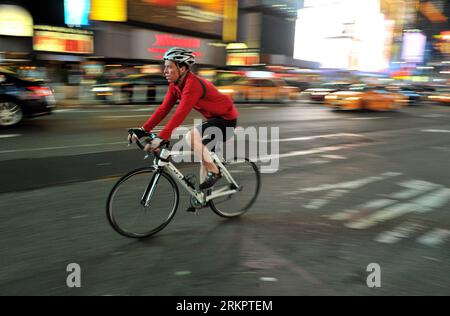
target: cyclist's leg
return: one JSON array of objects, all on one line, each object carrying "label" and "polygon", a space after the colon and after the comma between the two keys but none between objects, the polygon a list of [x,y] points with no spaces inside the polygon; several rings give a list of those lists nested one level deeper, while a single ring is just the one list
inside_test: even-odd
[{"label": "cyclist's leg", "polygon": [[206,175],[209,171],[217,174],[219,171],[212,158],[210,152],[207,147],[203,144],[202,136],[197,128],[193,128],[195,129],[190,130],[186,136],[187,140],[190,145],[192,150],[193,150],[195,155],[200,158],[201,163],[200,172],[200,183],[203,182]]},{"label": "cyclist's leg", "polygon": [[218,178],[219,171],[210,154],[210,150],[215,151],[220,142],[224,142],[234,134],[234,129],[236,126],[236,120],[226,120],[220,117],[214,117],[216,118],[211,118],[196,127],[192,146],[201,146],[203,151],[198,150],[197,153],[207,153],[202,156],[202,162],[200,170],[200,184],[204,181],[209,171],[209,176],[213,178],[207,182],[215,182]]}]

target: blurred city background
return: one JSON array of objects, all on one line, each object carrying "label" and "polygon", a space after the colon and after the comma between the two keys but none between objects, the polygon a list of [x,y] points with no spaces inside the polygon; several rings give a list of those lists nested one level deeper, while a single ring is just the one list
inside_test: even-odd
[{"label": "blurred city background", "polygon": [[[450,175],[448,166],[450,159],[450,3],[443,0],[19,0],[0,0],[0,271],[0,294],[175,295],[386,295],[431,294],[450,295]],[[203,209],[198,217],[185,212],[183,202],[175,219],[158,237],[140,244],[120,237],[108,225],[104,210],[107,194],[119,177],[129,170],[149,164],[137,149],[125,146],[126,128],[141,126],[163,100],[169,86],[162,73],[162,55],[172,46],[192,49],[197,61],[192,70],[234,99],[240,113],[239,126],[280,127],[280,169],[275,173],[263,175],[263,190],[254,208],[239,221],[225,222]],[[80,263],[84,279],[82,289],[69,289],[65,282],[67,263]],[[366,286],[367,264],[379,263],[382,270],[382,288],[371,289]],[[192,112],[183,125],[188,127],[199,115]],[[195,173],[198,167],[187,165]]]},{"label": "blurred city background", "polygon": [[[386,0],[304,1],[132,1],[49,0],[45,1],[1,1],[0,64],[4,72],[11,71],[22,79],[41,80],[52,89],[57,102],[63,105],[72,103],[79,104],[107,103],[120,104],[160,102],[165,94],[167,83],[161,73],[161,57],[169,47],[178,46],[192,49],[197,57],[195,72],[221,86],[238,101],[248,100],[253,101],[265,100],[280,101],[299,98],[301,92],[311,88],[320,88],[323,83],[345,82],[351,84],[364,83],[407,87],[421,95],[437,90],[438,96],[448,83],[450,65],[448,61],[450,38],[448,27],[448,3],[443,1]],[[262,92],[248,93],[249,87],[257,87]],[[284,87],[297,87],[289,90]]]}]

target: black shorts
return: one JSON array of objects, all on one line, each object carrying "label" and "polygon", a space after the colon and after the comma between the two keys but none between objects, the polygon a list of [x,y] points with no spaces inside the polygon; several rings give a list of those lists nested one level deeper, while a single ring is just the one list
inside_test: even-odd
[{"label": "black shorts", "polygon": [[215,117],[206,120],[201,124],[195,127],[202,137],[204,146],[212,142],[215,145],[208,149],[213,150],[217,142],[212,140],[220,140],[224,142],[230,138],[233,137],[235,128],[238,120],[227,120],[220,117]]}]

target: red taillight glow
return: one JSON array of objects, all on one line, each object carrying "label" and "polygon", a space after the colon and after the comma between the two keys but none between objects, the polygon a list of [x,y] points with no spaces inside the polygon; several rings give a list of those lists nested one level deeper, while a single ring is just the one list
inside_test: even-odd
[{"label": "red taillight glow", "polygon": [[51,96],[52,95],[52,91],[47,87],[35,86],[29,86],[31,87],[27,87],[27,89],[33,92],[36,96],[41,97]]}]

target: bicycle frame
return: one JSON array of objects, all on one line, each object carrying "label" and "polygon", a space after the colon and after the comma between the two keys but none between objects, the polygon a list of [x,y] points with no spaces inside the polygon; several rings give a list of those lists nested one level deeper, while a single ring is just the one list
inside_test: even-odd
[{"label": "bicycle frame", "polygon": [[140,202],[147,208],[152,197],[159,179],[163,170],[167,172],[191,195],[202,205],[206,205],[209,201],[222,196],[231,195],[239,191],[240,190],[239,186],[228,171],[216,153],[212,153],[211,155],[214,161],[230,185],[231,188],[225,187],[213,192],[209,195],[202,191],[197,190],[176,167],[173,163],[169,161],[171,153],[168,149],[161,149],[160,154],[155,158],[154,163],[155,173]]}]

